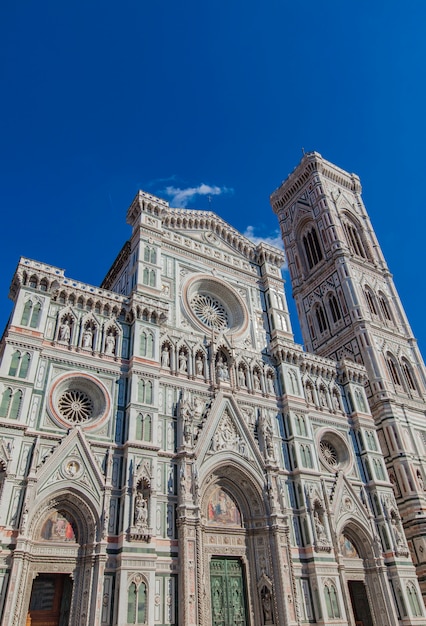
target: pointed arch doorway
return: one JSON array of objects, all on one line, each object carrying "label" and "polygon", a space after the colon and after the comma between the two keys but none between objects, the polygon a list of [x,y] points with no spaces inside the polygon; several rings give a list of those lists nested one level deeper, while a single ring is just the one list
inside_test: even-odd
[{"label": "pointed arch doorway", "polygon": [[237,558],[221,557],[212,557],[210,564],[211,601],[212,611],[212,626],[249,626],[246,617],[247,613],[246,594],[244,571],[243,565],[241,559]]}]

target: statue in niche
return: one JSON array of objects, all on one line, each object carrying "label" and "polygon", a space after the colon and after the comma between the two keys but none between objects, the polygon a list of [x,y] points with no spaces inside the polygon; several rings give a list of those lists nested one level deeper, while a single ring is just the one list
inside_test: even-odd
[{"label": "statue in niche", "polygon": [[273,377],[270,375],[267,377],[268,391],[270,394],[274,394],[275,393]]},{"label": "statue in niche", "polygon": [[263,615],[265,625],[273,624],[272,613],[272,595],[270,590],[264,585],[261,592],[261,599]]},{"label": "statue in niche", "polygon": [[253,380],[254,388],[256,391],[260,391],[261,389],[260,380],[260,376],[259,372],[255,371],[253,374]]},{"label": "statue in niche", "polygon": [[313,404],[314,404],[313,390],[310,384],[307,384],[305,390],[306,388],[306,395],[308,403]]},{"label": "statue in niche", "polygon": [[196,375],[199,376],[203,376],[204,370],[204,365],[202,357],[198,354],[196,358]]},{"label": "statue in niche", "polygon": [[217,362],[216,367],[216,376],[218,381],[228,381],[229,379],[229,374],[228,367],[226,362],[224,362],[222,355],[220,355]]},{"label": "statue in niche", "polygon": [[170,353],[169,348],[167,344],[165,344],[162,351],[161,356],[161,366],[164,368],[168,368],[170,364]]},{"label": "statue in niche", "polygon": [[84,332],[83,337],[83,347],[86,348],[92,348],[93,338],[93,334],[92,330],[90,326],[88,326]]},{"label": "statue in niche", "polygon": [[341,409],[340,404],[339,398],[337,392],[334,392],[332,396],[333,400],[333,405],[335,410],[339,411]]},{"label": "statue in niche", "polygon": [[70,339],[70,332],[71,334],[70,324],[68,319],[65,319],[63,323],[61,324],[59,332],[59,339],[62,341],[69,341]]},{"label": "statue in niche", "polygon": [[320,387],[319,392],[320,398],[320,402],[321,406],[326,407],[327,407],[327,402],[325,389],[322,387]]},{"label": "statue in niche", "polygon": [[183,351],[182,350],[179,354],[179,371],[183,373],[186,373],[187,371],[187,356],[185,352]]},{"label": "statue in niche", "polygon": [[404,547],[404,541],[403,537],[397,518],[393,515],[391,519],[392,528],[397,548]]},{"label": "statue in niche", "polygon": [[273,435],[273,431],[269,416],[266,412],[261,412],[260,427],[262,432],[264,443],[265,450],[265,454],[268,458],[273,460],[275,457],[274,452]]},{"label": "statue in niche", "polygon": [[115,345],[116,341],[114,336],[110,330],[106,339],[106,345],[105,354],[109,355],[113,355],[115,352]]},{"label": "statue in niche", "polygon": [[326,531],[325,533],[325,528],[321,520],[320,514],[319,513],[317,509],[314,514],[314,521],[316,533],[316,535],[318,542],[325,543],[327,540]]},{"label": "statue in niche", "polygon": [[239,368],[238,372],[239,386],[242,387],[246,387],[246,377],[244,368]]},{"label": "statue in niche", "polygon": [[136,495],[135,502],[135,512],[134,517],[135,525],[139,527],[146,527],[148,519],[148,504],[146,499],[144,498],[142,493],[139,490]]}]

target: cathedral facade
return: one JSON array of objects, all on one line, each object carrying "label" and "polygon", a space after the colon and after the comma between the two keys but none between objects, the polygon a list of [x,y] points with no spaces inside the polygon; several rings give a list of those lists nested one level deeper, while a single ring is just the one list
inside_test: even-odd
[{"label": "cathedral facade", "polygon": [[426,585],[426,481],[425,368],[363,204],[359,179],[324,160],[318,153],[309,153],[270,199],[280,225],[306,350],[294,342],[281,273],[284,252],[264,243],[254,245],[213,212],[172,208],[164,200],[140,191],[126,213],[132,232],[99,288],[69,278],[58,268],[21,257],[10,288],[14,308],[0,345],[0,626],[172,626],[298,626],[309,624],[352,626],[424,625]]}]

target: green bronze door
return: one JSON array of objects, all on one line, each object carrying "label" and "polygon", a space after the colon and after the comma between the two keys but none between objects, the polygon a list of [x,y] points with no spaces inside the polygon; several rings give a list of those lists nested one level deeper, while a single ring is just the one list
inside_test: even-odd
[{"label": "green bronze door", "polygon": [[242,564],[240,559],[212,558],[210,565],[211,597],[212,607],[212,626],[247,626],[246,614],[245,597]]}]

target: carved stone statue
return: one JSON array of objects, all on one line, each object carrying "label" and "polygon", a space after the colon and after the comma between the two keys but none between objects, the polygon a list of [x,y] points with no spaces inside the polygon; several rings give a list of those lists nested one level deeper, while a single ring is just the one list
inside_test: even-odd
[{"label": "carved stone statue", "polygon": [[66,320],[61,324],[59,332],[59,339],[62,341],[69,341],[70,337],[70,324],[68,319],[64,319]]},{"label": "carved stone statue", "polygon": [[216,365],[216,377],[218,381],[228,381],[229,379],[229,374],[228,367],[226,362],[224,362],[223,357],[220,355]]},{"label": "carved stone statue", "polygon": [[93,333],[91,328],[87,327],[83,335],[83,347],[86,348],[90,348],[92,347],[93,339]]},{"label": "carved stone statue", "polygon": [[115,343],[116,343],[114,335],[110,331],[106,339],[106,345],[105,354],[109,355],[113,355],[115,352]]},{"label": "carved stone statue", "polygon": [[135,499],[135,525],[143,527],[147,525],[148,515],[148,511],[147,500],[143,496],[141,492],[138,492]]},{"label": "carved stone statue", "polygon": [[196,375],[198,376],[202,376],[204,372],[204,365],[202,357],[199,354],[196,359]]},{"label": "carved stone statue", "polygon": [[258,372],[256,370],[253,374],[253,382],[254,388],[256,391],[260,391],[261,387],[260,382],[260,376]]},{"label": "carved stone statue", "polygon": [[239,386],[242,387],[246,387],[246,377],[245,372],[243,368],[240,368],[238,371]]},{"label": "carved stone statue", "polygon": [[179,371],[183,373],[186,373],[187,371],[187,356],[185,352],[183,351],[182,350],[179,354]]},{"label": "carved stone statue", "polygon": [[170,355],[169,348],[166,344],[163,348],[161,355],[161,366],[164,368],[168,368],[170,364]]},{"label": "carved stone statue", "polygon": [[325,533],[325,528],[320,518],[318,511],[315,511],[314,516],[314,521],[316,532],[316,534],[318,542],[326,542],[327,540],[326,531]]},{"label": "carved stone statue", "polygon": [[272,613],[272,596],[270,590],[266,586],[262,588],[261,595],[261,599],[263,615],[265,625],[273,624]]}]

